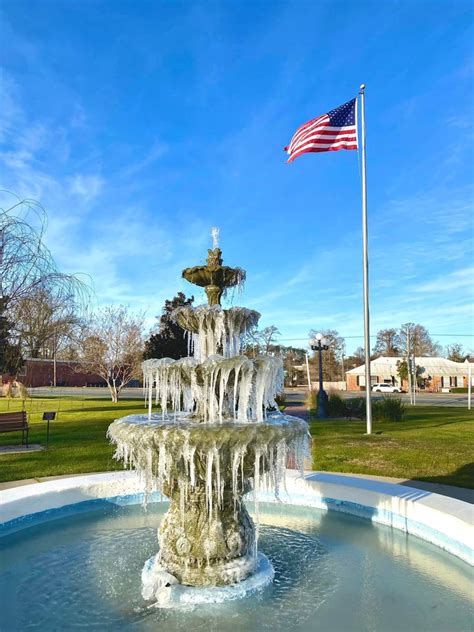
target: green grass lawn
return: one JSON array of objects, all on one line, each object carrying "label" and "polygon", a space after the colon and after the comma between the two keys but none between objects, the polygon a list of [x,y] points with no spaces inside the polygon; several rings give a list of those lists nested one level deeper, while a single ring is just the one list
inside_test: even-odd
[{"label": "green grass lawn", "polygon": [[474,413],[466,409],[455,407],[416,406],[407,408],[405,420],[397,422],[374,422],[372,435],[365,435],[365,421],[331,420],[314,420],[309,423],[313,439],[313,468],[317,470],[358,473],[443,483],[463,487],[474,488]]},{"label": "green grass lawn", "polygon": [[[97,472],[122,469],[122,465],[112,458],[114,450],[105,436],[108,426],[114,419],[128,414],[145,412],[143,401],[127,399],[114,404],[108,399],[51,398],[35,398],[26,400],[25,405],[30,421],[29,443],[39,443],[46,446],[46,422],[41,421],[43,411],[57,411],[57,420],[50,422],[50,450],[28,454],[0,455],[0,481],[5,481],[63,474],[72,474],[86,472]],[[0,412],[22,410],[21,401],[0,399]],[[15,444],[21,443],[21,433],[0,433],[0,445]]]},{"label": "green grass lawn", "polygon": [[[407,419],[400,422],[374,422],[374,435],[365,436],[365,422],[341,420],[311,421],[310,427],[313,438],[313,468],[318,470],[361,473],[437,482],[474,488],[473,456],[474,452],[474,414],[462,408],[421,406],[407,409]],[[113,449],[108,442],[105,435],[108,426],[114,419],[128,414],[146,412],[141,400],[123,400],[116,404],[104,399],[54,398],[45,399],[36,398],[25,401],[30,421],[30,443],[46,443],[46,424],[40,420],[45,410],[57,410],[59,419],[51,423],[50,449],[41,452],[0,456],[0,481],[6,481],[55,475],[105,471],[122,468],[121,464],[112,459]],[[21,433],[0,434],[0,445],[20,444]],[[0,399],[0,411],[21,410],[21,401]]]}]

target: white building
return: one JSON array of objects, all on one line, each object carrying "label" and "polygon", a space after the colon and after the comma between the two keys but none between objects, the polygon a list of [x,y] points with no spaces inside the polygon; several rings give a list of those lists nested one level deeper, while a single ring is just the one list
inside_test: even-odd
[{"label": "white building", "polygon": [[[442,389],[466,387],[468,383],[468,363],[455,362],[441,357],[415,357],[415,364],[422,369],[420,377],[425,381],[426,388],[433,391],[438,391]],[[389,383],[407,389],[407,380],[402,381],[398,373],[397,362],[406,361],[404,357],[391,357],[381,356],[371,361],[370,366],[372,384],[379,383]],[[346,378],[347,390],[360,390],[365,387],[365,364],[346,372]]]}]

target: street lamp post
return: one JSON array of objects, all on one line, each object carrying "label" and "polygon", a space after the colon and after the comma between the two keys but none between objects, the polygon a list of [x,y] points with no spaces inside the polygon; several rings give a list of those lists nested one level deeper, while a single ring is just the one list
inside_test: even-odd
[{"label": "street lamp post", "polygon": [[317,397],[317,409],[316,418],[327,418],[327,410],[328,396],[324,389],[323,384],[322,351],[329,348],[327,341],[323,337],[321,333],[317,333],[314,340],[311,341],[310,346],[313,351],[318,351],[319,371],[319,389]]}]

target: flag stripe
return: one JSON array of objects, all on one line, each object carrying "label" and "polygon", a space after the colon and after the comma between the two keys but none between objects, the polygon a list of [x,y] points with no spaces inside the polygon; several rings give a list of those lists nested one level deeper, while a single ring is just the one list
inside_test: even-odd
[{"label": "flag stripe", "polygon": [[356,141],[354,139],[347,141],[348,140],[343,140],[336,143],[308,143],[298,148],[294,153],[303,151],[307,151],[310,148],[316,148],[327,149],[331,147],[339,147],[343,145],[346,146],[356,146]]},{"label": "flag stripe", "polygon": [[351,145],[353,146],[357,144],[355,139],[351,139],[347,140],[341,140],[334,143],[312,142],[307,143],[299,147],[294,153],[302,151],[312,147],[323,148],[337,147],[341,145]]},{"label": "flag stripe", "polygon": [[343,137],[346,138],[350,137],[352,138],[356,138],[355,130],[351,131],[347,131],[328,134],[320,133],[320,132],[312,134],[306,136],[297,143],[291,148],[293,150],[299,146],[311,140],[317,139],[321,139],[325,141],[338,140]]},{"label": "flag stripe", "polygon": [[293,162],[296,158],[305,153],[315,153],[333,151],[338,151],[342,149],[347,149],[349,150],[354,149],[358,149],[357,145],[353,145],[345,147],[337,147],[331,146],[333,147],[319,149],[317,148],[312,148],[303,150],[296,152],[289,158],[287,162],[289,163]]},{"label": "flag stripe", "polygon": [[306,142],[308,139],[322,137],[332,138],[336,139],[340,136],[348,135],[352,134],[354,136],[356,135],[356,131],[355,126],[349,126],[342,128],[324,128],[313,130],[302,135],[294,142],[290,143],[290,151],[292,151],[298,146],[302,143]]},{"label": "flag stripe", "polygon": [[308,133],[317,128],[324,125],[325,122],[328,123],[329,119],[326,114],[322,117],[319,117],[300,127],[294,135],[290,143],[290,147],[296,142],[303,136]]},{"label": "flag stripe", "polygon": [[292,162],[297,157],[303,153],[327,151],[335,151],[343,149],[358,149],[357,136],[356,105],[356,99],[353,99],[345,104],[323,115],[310,120],[297,129],[289,144],[285,149],[289,156],[288,162]]}]

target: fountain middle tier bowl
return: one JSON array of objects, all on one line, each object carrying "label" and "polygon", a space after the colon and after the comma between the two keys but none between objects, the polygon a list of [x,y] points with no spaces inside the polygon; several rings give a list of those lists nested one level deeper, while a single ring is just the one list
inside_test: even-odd
[{"label": "fountain middle tier bowl", "polygon": [[244,470],[246,476],[253,475],[256,461],[258,472],[262,473],[272,468],[284,467],[289,452],[300,467],[309,451],[310,438],[306,422],[299,418],[277,413],[270,413],[264,421],[239,423],[231,419],[209,423],[202,423],[188,414],[182,413],[164,415],[160,413],[150,415],[131,415],[117,420],[110,425],[107,435],[117,447],[116,457],[122,459],[124,463],[148,474],[147,478],[152,477],[162,479],[173,470],[182,469],[191,477],[201,478],[202,468],[221,469],[222,473],[229,468]]},{"label": "fountain middle tier bowl", "polygon": [[230,335],[239,335],[257,326],[260,317],[260,313],[254,310],[242,307],[235,306],[228,309],[224,309],[219,305],[201,305],[196,307],[183,306],[175,309],[172,315],[175,321],[185,330],[196,333],[200,332],[206,327],[216,330],[219,328],[226,330]]}]

